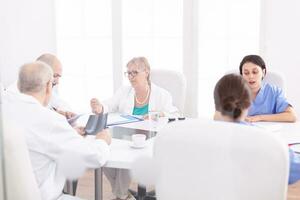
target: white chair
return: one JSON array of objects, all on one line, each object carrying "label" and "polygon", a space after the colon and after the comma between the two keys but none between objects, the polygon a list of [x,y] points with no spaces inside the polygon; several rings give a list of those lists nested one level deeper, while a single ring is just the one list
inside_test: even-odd
[{"label": "white chair", "polygon": [[[274,71],[267,71],[267,73],[263,80],[263,82],[268,83],[273,85],[277,85],[275,86],[279,87],[284,90],[285,84],[284,85],[285,80],[284,75],[283,77],[282,73]],[[235,73],[235,74],[239,74],[239,71],[237,70],[231,70],[227,72],[226,73],[226,74]]]},{"label": "white chair", "polygon": [[3,143],[4,157],[5,158],[1,160],[4,161],[4,168],[5,186],[6,200],[14,200],[18,199],[27,200],[41,200],[41,196],[38,187],[33,171],[29,157],[29,154],[25,140],[23,132],[19,130],[14,126],[10,122],[5,114],[1,113],[1,107],[0,112],[2,123],[3,123],[3,130],[0,124],[0,137],[4,138]]},{"label": "white chair", "polygon": [[3,85],[0,81],[0,93],[1,93],[5,90]]},{"label": "white chair", "polygon": [[151,81],[160,87],[161,87],[167,90],[171,95],[173,99],[173,103],[179,110],[182,114],[184,112],[184,108],[186,93],[186,80],[183,74],[175,71],[168,70],[164,70],[152,69],[151,72],[151,78],[150,76]]},{"label": "white chair", "polygon": [[[144,157],[144,163],[147,163],[146,169],[140,170],[134,169],[133,174],[139,182],[146,184],[154,184],[156,188],[157,200],[164,200],[200,199],[209,200],[281,200],[286,199],[288,180],[289,163],[288,154],[288,147],[282,140],[269,133],[257,128],[232,123],[196,120],[189,120],[172,124],[160,131],[155,141],[154,148],[154,157],[147,162]],[[148,180],[144,178],[147,174]],[[152,165],[148,164],[151,160]],[[137,163],[141,163],[140,159]],[[141,164],[138,168],[142,168]]]},{"label": "white chair", "polygon": [[267,72],[266,76],[265,76],[263,81],[267,83],[269,83],[277,86],[284,90],[285,88],[284,79],[285,79],[283,75],[281,75],[283,74],[278,72],[272,71],[267,71]]}]

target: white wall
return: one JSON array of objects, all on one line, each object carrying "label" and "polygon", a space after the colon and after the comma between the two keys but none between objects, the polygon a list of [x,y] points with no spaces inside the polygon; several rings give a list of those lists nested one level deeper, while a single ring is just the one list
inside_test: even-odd
[{"label": "white wall", "polygon": [[28,0],[24,1],[20,0],[1,0],[0,3],[0,81],[6,86],[16,80],[18,69],[22,64],[36,59],[42,52],[55,52],[55,35],[54,0]]},{"label": "white wall", "polygon": [[261,54],[265,59],[268,69],[281,71],[284,75],[286,79],[286,93],[289,100],[296,110],[299,117],[300,117],[300,92],[299,88],[300,82],[300,75],[299,71],[300,63],[300,25],[299,27],[300,19],[300,0],[262,0],[262,6],[261,43]]}]

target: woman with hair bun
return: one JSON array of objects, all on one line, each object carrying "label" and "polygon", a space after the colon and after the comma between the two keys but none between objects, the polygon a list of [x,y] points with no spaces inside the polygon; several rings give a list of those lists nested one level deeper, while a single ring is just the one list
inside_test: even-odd
[{"label": "woman with hair bun", "polygon": [[[242,76],[235,74],[229,74],[222,77],[217,83],[214,90],[214,98],[215,106],[216,112],[215,110],[214,120],[232,122],[243,124],[248,124],[245,122],[248,112],[248,110],[251,104],[251,90],[249,86]],[[294,153],[290,148],[289,151],[290,163],[289,184],[297,182],[300,178],[300,157]]]},{"label": "woman with hair bun", "polygon": [[216,111],[215,114],[214,119],[217,120],[221,118],[226,118],[226,121],[234,121],[243,122],[248,113],[248,109],[251,104],[251,91],[246,82],[241,76],[234,74],[229,74],[222,77],[218,82],[215,87],[214,92],[215,107]]}]

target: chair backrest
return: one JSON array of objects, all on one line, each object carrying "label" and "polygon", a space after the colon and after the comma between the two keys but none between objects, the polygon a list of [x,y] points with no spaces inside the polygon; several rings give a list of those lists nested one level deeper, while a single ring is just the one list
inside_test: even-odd
[{"label": "chair backrest", "polygon": [[264,78],[264,82],[272,84],[277,86],[284,90],[285,88],[284,79],[284,75],[283,77],[282,73],[277,72],[273,71],[268,71],[265,77]]},{"label": "chair backrest", "polygon": [[287,145],[280,139],[269,133],[254,127],[231,123],[207,121],[198,120],[189,120],[172,124],[160,131],[155,141],[153,162],[155,167],[152,177],[155,177],[156,192],[158,199],[163,200],[201,199],[210,200],[279,200],[286,199],[289,166]]},{"label": "chair backrest", "polygon": [[2,178],[5,178],[5,187],[6,199],[9,200],[21,199],[24,200],[41,200],[41,197],[31,164],[29,156],[29,152],[25,141],[25,137],[23,131],[16,129],[18,125],[14,123],[14,117],[16,113],[10,113],[8,109],[6,109],[5,102],[6,95],[0,95],[0,97],[4,97],[3,103],[0,98],[0,118],[3,128],[0,124],[0,133],[3,139],[4,161],[4,173]]},{"label": "chair backrest", "polygon": [[[285,80],[284,75],[283,77],[282,73],[274,71],[267,71],[267,73],[263,80],[263,82],[268,83],[273,85],[277,85],[275,86],[279,87],[284,90],[285,84],[284,85]],[[231,70],[227,72],[226,73],[226,74],[233,73],[239,74],[239,71],[237,70]]]},{"label": "chair backrest", "polygon": [[186,95],[186,80],[183,74],[175,71],[168,70],[164,70],[152,69],[151,72],[151,78],[150,76],[151,81],[160,87],[161,87],[167,90],[171,95],[173,100],[173,104],[178,108],[180,112],[184,113],[184,107]]}]

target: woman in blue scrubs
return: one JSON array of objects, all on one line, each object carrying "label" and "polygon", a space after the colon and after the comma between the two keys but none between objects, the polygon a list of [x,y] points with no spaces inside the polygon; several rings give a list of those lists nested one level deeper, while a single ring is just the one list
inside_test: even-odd
[{"label": "woman in blue scrubs", "polygon": [[[245,120],[251,103],[251,93],[252,91],[250,87],[248,86],[247,81],[240,76],[235,74],[229,74],[222,77],[218,82],[215,87],[214,92],[215,111],[214,120],[232,122],[249,125]],[[289,184],[297,182],[300,178],[300,158],[299,154],[294,153],[290,148],[289,151],[290,163]]]},{"label": "woman in blue scrubs", "polygon": [[240,73],[247,82],[251,90],[252,100],[251,105],[248,112],[248,116],[245,121],[252,122],[264,121],[291,122],[296,122],[296,116],[294,110],[285,97],[282,89],[274,85],[262,82],[267,72],[265,63],[261,57],[257,55],[249,55],[244,57],[240,64],[239,69]]}]

